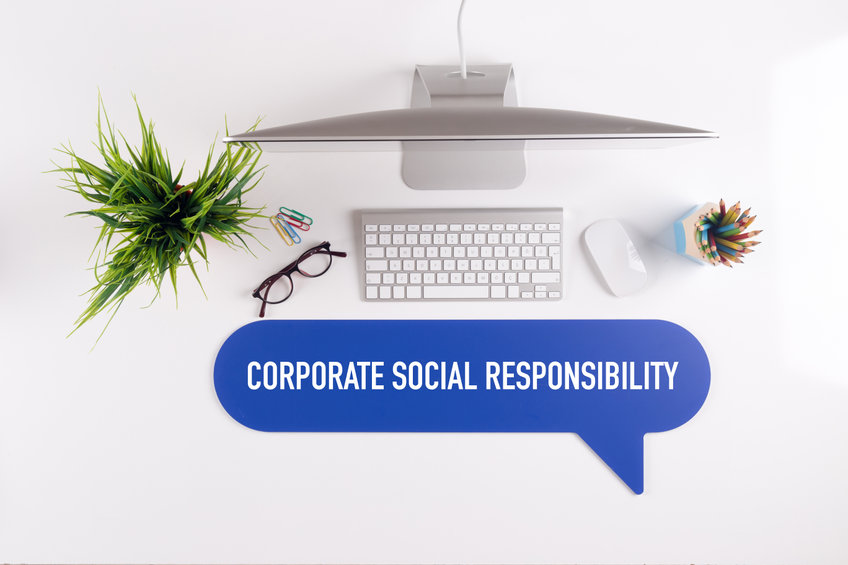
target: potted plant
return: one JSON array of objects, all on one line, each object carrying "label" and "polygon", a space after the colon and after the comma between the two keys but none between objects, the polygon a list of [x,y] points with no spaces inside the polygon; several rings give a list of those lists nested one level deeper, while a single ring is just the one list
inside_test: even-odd
[{"label": "potted plant", "polygon": [[98,96],[97,139],[95,143],[101,164],[96,164],[80,156],[69,144],[56,150],[71,158],[71,165],[53,170],[63,175],[65,183],[62,187],[77,193],[92,204],[91,208],[68,214],[92,216],[103,222],[91,256],[95,255],[95,284],[87,293],[89,297],[87,306],[77,320],[71,333],[103,311],[111,312],[103,332],[127,296],[139,286],[152,283],[156,290],[154,301],[160,294],[162,284],[167,274],[176,292],[177,271],[187,266],[203,290],[196,268],[197,259],[209,263],[205,237],[220,241],[231,247],[249,250],[245,237],[252,237],[248,222],[259,215],[261,210],[244,206],[243,198],[259,181],[257,163],[261,151],[254,145],[228,146],[214,159],[214,144],[209,150],[205,165],[194,180],[185,182],[182,167],[174,174],[168,155],[155,136],[152,122],[146,123],[136,99],[136,108],[141,131],[141,146],[133,148],[109,120],[102,99]]}]

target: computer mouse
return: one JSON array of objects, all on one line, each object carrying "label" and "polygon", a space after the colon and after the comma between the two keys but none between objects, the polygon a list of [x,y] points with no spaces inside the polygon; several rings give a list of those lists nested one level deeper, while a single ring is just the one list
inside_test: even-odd
[{"label": "computer mouse", "polygon": [[635,246],[623,227],[618,221],[611,219],[606,219],[595,222],[584,231],[584,240],[590,254],[610,289],[617,296],[624,296],[634,293],[644,286],[647,281],[647,273],[643,262]]}]

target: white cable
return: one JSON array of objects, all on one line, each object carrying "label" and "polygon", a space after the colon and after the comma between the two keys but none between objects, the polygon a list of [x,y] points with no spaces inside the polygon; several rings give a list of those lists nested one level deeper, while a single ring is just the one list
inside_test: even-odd
[{"label": "white cable", "polygon": [[459,49],[460,63],[460,73],[462,79],[467,79],[467,73],[466,60],[462,32],[462,17],[465,0],[461,0],[457,21],[457,32]]}]

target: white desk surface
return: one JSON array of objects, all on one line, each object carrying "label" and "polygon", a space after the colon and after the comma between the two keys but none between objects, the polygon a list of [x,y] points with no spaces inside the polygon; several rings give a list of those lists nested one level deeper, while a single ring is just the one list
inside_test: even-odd
[{"label": "white desk surface", "polygon": [[[520,189],[500,192],[418,192],[404,187],[399,176],[399,153],[265,154],[266,176],[248,203],[292,206],[316,217],[313,239],[353,253],[326,276],[297,286],[295,297],[268,313],[281,318],[661,318],[683,325],[703,343],[712,365],[712,390],[701,412],[683,428],[646,438],[645,495],[635,497],[575,435],[263,434],[243,428],[222,411],[212,387],[212,365],[221,342],[235,329],[256,319],[258,305],[248,294],[257,282],[294,257],[270,229],[258,234],[269,250],[254,246],[257,257],[212,244],[204,298],[188,273],[181,273],[179,310],[170,291],[146,310],[152,291],[141,291],[127,301],[95,351],[89,351],[104,319],[65,339],[93,277],[86,268],[97,222],[63,216],[84,206],[79,196],[55,188],[50,149],[68,140],[84,152],[93,136],[98,86],[113,118],[132,141],[138,138],[130,94],[134,91],[172,157],[194,172],[226,116],[235,131],[262,115],[267,126],[346,113],[406,107],[414,65],[456,62],[454,27],[458,1],[391,0],[218,3],[102,3],[87,1],[9,5],[0,24],[3,188],[0,257],[2,371],[0,375],[0,562],[257,563],[290,562],[845,563],[848,559],[848,386],[846,380],[844,253],[839,248],[846,204],[848,5],[844,1],[648,2],[469,1],[465,13],[469,63],[514,63],[520,104],[607,113],[715,130],[722,139],[663,151],[528,152],[528,177]],[[371,304],[359,299],[352,211],[365,207],[563,206],[566,210],[567,298],[554,304]],[[701,268],[651,243],[689,206],[722,197],[755,207],[764,242],[746,265],[735,269]],[[650,276],[649,286],[637,296],[617,300],[602,287],[577,239],[590,222],[606,217],[620,218],[641,245]]]}]

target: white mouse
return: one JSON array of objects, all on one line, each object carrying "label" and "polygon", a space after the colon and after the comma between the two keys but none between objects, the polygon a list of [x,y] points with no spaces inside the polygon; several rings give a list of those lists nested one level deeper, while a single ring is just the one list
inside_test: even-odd
[{"label": "white mouse", "polygon": [[643,287],[647,281],[647,273],[643,262],[635,246],[620,223],[612,218],[596,222],[587,228],[584,233],[584,240],[589,252],[613,294],[617,296],[623,296],[631,294]]}]

